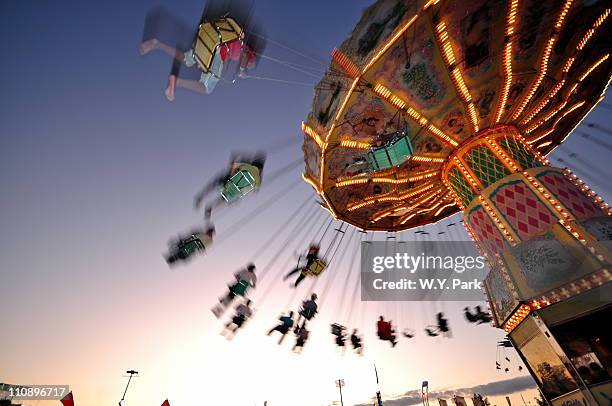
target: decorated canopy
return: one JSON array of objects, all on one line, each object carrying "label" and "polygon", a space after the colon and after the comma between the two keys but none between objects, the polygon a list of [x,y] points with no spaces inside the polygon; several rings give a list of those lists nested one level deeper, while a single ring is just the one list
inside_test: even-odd
[{"label": "decorated canopy", "polygon": [[[610,22],[610,2],[594,0],[485,0],[463,1],[439,0],[379,0],[367,9],[349,37],[332,55],[332,63],[316,88],[311,112],[303,124],[305,164],[304,179],[311,183],[334,216],[363,229],[397,231],[438,221],[458,211],[457,199],[442,180],[441,173],[449,158],[467,139],[492,128],[510,128],[531,149],[546,155],[561,143],[604,94],[612,71],[610,35],[605,34]],[[483,171],[495,171],[484,158],[480,164]]]}]

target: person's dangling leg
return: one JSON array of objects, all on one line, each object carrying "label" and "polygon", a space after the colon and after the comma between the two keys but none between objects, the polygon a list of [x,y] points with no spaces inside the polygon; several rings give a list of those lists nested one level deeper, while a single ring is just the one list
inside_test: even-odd
[{"label": "person's dangling leg", "polygon": [[217,176],[212,180],[195,196],[194,201],[194,208],[199,209],[203,200],[207,195],[216,190],[222,187],[225,181],[229,177],[229,173],[224,173]]},{"label": "person's dangling leg", "polygon": [[233,285],[229,290],[227,294],[221,300],[220,298],[220,302],[223,306],[227,307],[232,302],[235,297],[235,294],[233,290]]},{"label": "person's dangling leg", "polygon": [[210,219],[213,210],[226,203],[225,199],[221,198],[223,197],[218,197],[218,198],[208,204],[205,209],[205,219]]},{"label": "person's dangling leg", "polygon": [[284,276],[283,280],[285,280],[289,278],[291,276],[301,271],[301,268],[296,268],[294,269]]},{"label": "person's dangling leg", "polygon": [[294,287],[296,287],[306,278],[306,274],[302,272],[297,279],[294,285]]},{"label": "person's dangling leg", "polygon": [[181,66],[182,62],[177,59],[173,59],[173,61],[170,75],[169,75],[167,87],[165,91],[165,95],[168,101],[173,101],[175,97],[174,95]]},{"label": "person's dangling leg", "polygon": [[217,84],[220,79],[222,73],[223,67],[223,62],[221,58],[220,54],[217,50],[214,57],[211,65],[211,69],[209,73],[205,73],[202,77],[206,76],[204,82],[206,89],[205,93],[208,94],[212,93]]}]

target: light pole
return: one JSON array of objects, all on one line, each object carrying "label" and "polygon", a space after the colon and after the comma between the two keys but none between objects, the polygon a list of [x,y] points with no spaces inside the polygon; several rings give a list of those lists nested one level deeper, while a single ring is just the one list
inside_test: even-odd
[{"label": "light pole", "polygon": [[336,385],[339,389],[340,396],[341,406],[343,406],[342,388],[344,385],[345,387],[345,383],[343,379],[340,379],[336,380]]},{"label": "light pole", "polygon": [[130,370],[125,372],[130,375],[123,395],[120,401],[119,402],[119,406],[123,406],[123,402],[125,398],[129,385],[130,382],[133,376],[138,374],[138,372],[134,370]]},{"label": "light pole", "polygon": [[428,381],[423,381],[422,383],[422,387],[421,391],[422,399],[423,406],[429,406],[428,391]]}]

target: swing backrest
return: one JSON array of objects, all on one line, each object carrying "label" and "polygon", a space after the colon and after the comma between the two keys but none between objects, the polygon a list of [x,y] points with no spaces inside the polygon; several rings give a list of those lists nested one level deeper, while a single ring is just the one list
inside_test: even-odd
[{"label": "swing backrest", "polygon": [[234,293],[238,295],[245,295],[246,291],[247,291],[249,286],[249,283],[250,282],[241,280],[235,286],[233,290]]},{"label": "swing backrest", "polygon": [[316,276],[320,275],[327,267],[327,264],[325,260],[321,259],[316,259],[309,267],[307,270],[307,274],[311,275]]},{"label": "swing backrest", "polygon": [[225,184],[221,194],[224,199],[228,202],[244,197],[247,194],[255,189],[257,185],[256,179],[250,171],[245,169],[241,169],[232,176]]},{"label": "swing backrest", "polygon": [[375,171],[387,169],[401,165],[411,157],[413,153],[413,148],[407,133],[406,131],[396,134],[392,141],[383,146],[371,149],[367,154],[367,159],[371,171]]},{"label": "swing backrest", "polygon": [[193,47],[193,52],[194,58],[199,68],[205,72],[210,72],[213,59],[219,48],[224,45],[235,40],[243,40],[244,36],[244,32],[241,26],[231,17],[225,17],[212,22],[208,21],[204,21],[199,25],[198,30]]}]

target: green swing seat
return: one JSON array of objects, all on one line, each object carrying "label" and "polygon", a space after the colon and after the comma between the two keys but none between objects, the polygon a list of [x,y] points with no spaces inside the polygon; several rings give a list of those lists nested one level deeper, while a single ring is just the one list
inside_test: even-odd
[{"label": "green swing seat", "polygon": [[203,251],[205,250],[205,246],[204,245],[200,239],[194,236],[192,236],[183,244],[182,245],[180,249],[184,252],[185,256],[188,257],[195,253],[199,251]]},{"label": "green swing seat", "polygon": [[242,280],[240,281],[234,285],[232,290],[234,294],[238,295],[243,296],[245,295],[249,287],[250,286],[248,281],[244,281]]},{"label": "green swing seat", "polygon": [[243,197],[258,187],[260,183],[259,170],[254,166],[247,164],[242,164],[238,167],[238,171],[225,183],[221,195],[228,203]]},{"label": "green swing seat", "polygon": [[398,166],[407,161],[413,154],[413,148],[408,135],[407,131],[402,131],[395,136],[390,142],[383,146],[371,149],[367,154],[367,159],[371,171],[383,170]]}]

